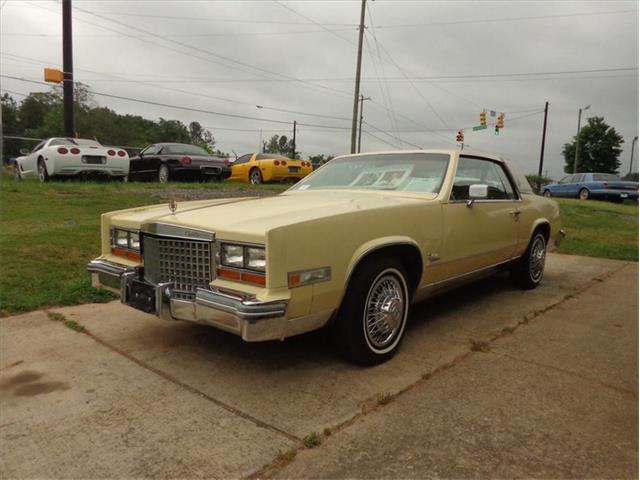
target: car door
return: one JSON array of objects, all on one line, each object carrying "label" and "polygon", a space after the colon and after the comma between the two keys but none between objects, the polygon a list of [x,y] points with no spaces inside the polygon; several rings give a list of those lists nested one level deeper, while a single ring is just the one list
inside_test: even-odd
[{"label": "car door", "polygon": [[[458,161],[456,172],[448,201],[443,204],[443,239],[442,252],[440,256],[441,268],[446,266],[447,277],[455,277],[507,261],[516,255],[518,236],[519,207],[521,202],[512,180],[503,163],[479,157],[461,156]],[[469,189],[470,185],[488,185],[488,198],[474,200],[469,198]]]},{"label": "car door", "polygon": [[232,165],[232,173],[230,177],[230,181],[248,181],[248,163],[252,158],[254,154],[245,154],[234,161]]},{"label": "car door", "polygon": [[575,174],[570,177],[568,182],[565,186],[566,196],[571,197],[577,197],[581,186],[581,182],[584,175],[582,174]]},{"label": "car door", "polygon": [[23,176],[28,177],[37,175],[37,160],[43,149],[48,142],[45,140],[36,145],[31,152],[27,155],[22,163],[23,169]]},{"label": "car door", "polygon": [[159,160],[157,155],[161,148],[159,145],[150,145],[140,152],[139,158],[130,162],[130,171],[134,170],[136,174],[147,176],[155,175],[157,171]]},{"label": "car door", "polygon": [[566,184],[570,181],[571,177],[570,175],[564,177],[560,180],[558,182],[551,190],[553,195],[559,197],[564,197],[568,195],[567,193],[567,189]]}]

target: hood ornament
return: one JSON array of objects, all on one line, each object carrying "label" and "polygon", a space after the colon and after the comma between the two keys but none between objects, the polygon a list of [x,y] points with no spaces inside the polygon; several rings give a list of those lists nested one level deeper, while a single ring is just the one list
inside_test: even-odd
[{"label": "hood ornament", "polygon": [[172,214],[174,214],[177,209],[177,203],[175,199],[176,198],[170,198],[168,206]]}]

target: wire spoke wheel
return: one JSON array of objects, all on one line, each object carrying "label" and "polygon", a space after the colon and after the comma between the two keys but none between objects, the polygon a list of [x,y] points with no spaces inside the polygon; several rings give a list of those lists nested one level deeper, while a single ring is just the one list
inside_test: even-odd
[{"label": "wire spoke wheel", "polygon": [[407,308],[405,290],[398,277],[390,272],[379,277],[372,285],[366,300],[364,314],[364,326],[367,339],[371,346],[377,350],[383,350],[393,343],[404,323]]},{"label": "wire spoke wheel", "polygon": [[546,256],[546,247],[544,238],[539,234],[534,240],[530,250],[529,265],[529,269],[531,278],[534,282],[538,282],[541,278],[544,271]]}]

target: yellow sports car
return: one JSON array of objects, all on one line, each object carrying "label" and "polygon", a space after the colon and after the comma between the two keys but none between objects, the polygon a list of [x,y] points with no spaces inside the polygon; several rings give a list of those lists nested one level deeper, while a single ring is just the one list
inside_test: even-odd
[{"label": "yellow sports car", "polygon": [[291,159],[278,154],[256,153],[252,153],[241,156],[232,164],[232,173],[229,179],[231,181],[258,184],[269,182],[298,181],[312,172],[313,169],[310,161],[295,159]]}]

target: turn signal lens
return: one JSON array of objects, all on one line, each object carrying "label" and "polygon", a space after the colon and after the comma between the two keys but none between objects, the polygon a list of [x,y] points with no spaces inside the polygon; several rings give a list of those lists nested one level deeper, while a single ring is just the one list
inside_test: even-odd
[{"label": "turn signal lens", "polygon": [[287,162],[283,160],[281,162],[282,166],[286,166],[287,164]]},{"label": "turn signal lens", "polygon": [[288,277],[288,284],[289,288],[293,288],[311,284],[330,280],[331,276],[331,267],[323,267],[321,268],[293,272],[289,272]]},{"label": "turn signal lens", "polygon": [[122,150],[119,150],[117,154],[118,154],[118,156],[122,157],[126,156],[126,151]]},{"label": "turn signal lens", "polygon": [[59,147],[57,150],[58,153],[61,154],[66,154],[68,153],[68,149],[64,147]]},{"label": "turn signal lens", "polygon": [[70,149],[70,151],[72,154],[76,154],[76,155],[80,153],[80,149],[79,149],[75,147],[74,147]]},{"label": "turn signal lens", "polygon": [[107,151],[107,154],[110,156],[115,156],[116,154],[117,153],[113,150],[111,149]]},{"label": "turn signal lens", "polygon": [[180,162],[184,165],[189,165],[193,162],[192,161],[191,157],[185,155],[180,158]]},{"label": "turn signal lens", "polygon": [[279,166],[280,165],[280,161],[278,160],[274,160],[274,162],[273,162],[275,166]]}]

